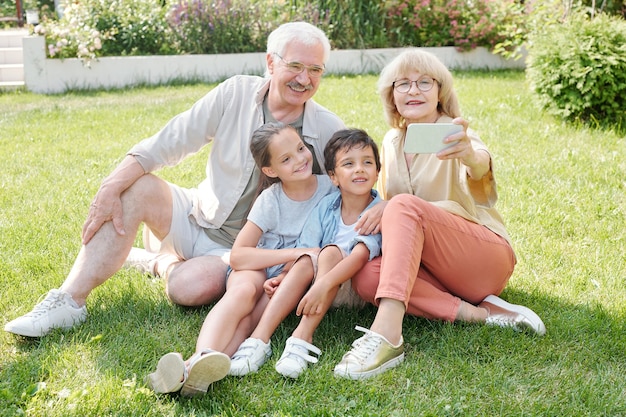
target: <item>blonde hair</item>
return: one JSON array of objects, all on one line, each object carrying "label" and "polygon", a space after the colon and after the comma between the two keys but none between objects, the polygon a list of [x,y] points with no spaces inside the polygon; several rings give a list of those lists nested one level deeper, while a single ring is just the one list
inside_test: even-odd
[{"label": "blonde hair", "polygon": [[399,79],[404,78],[411,72],[417,72],[423,75],[427,75],[435,79],[439,86],[438,105],[438,111],[444,115],[454,118],[461,116],[457,95],[453,88],[453,77],[445,65],[433,54],[417,48],[411,48],[402,52],[383,68],[378,80],[377,89],[381,99],[386,120],[392,128],[406,129],[404,118],[399,113],[394,102],[393,89],[393,82]]}]

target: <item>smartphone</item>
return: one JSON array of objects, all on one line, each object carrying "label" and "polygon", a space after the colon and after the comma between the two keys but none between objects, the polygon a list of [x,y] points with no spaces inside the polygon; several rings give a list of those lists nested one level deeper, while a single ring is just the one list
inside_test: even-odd
[{"label": "smartphone", "polygon": [[408,125],[404,146],[405,153],[415,153],[419,154],[432,153],[436,153],[453,145],[457,142],[443,143],[444,139],[452,134],[457,133],[463,130],[463,126],[459,124],[447,123],[413,123]]}]

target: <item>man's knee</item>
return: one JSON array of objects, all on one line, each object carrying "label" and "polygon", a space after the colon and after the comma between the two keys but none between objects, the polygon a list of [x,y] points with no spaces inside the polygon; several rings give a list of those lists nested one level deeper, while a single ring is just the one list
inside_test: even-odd
[{"label": "man's knee", "polygon": [[185,306],[200,306],[208,304],[218,300],[225,293],[225,281],[227,266],[221,262],[210,262],[210,265],[198,265],[199,262],[190,262],[196,260],[194,259],[180,263],[169,272],[166,283],[166,293],[168,297],[173,303]]}]

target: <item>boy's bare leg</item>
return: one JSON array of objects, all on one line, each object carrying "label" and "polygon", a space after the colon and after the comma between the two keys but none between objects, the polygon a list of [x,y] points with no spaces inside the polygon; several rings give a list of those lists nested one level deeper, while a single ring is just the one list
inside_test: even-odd
[{"label": "boy's bare leg", "polygon": [[310,256],[303,256],[293,265],[278,287],[276,291],[270,300],[256,328],[251,335],[252,338],[261,339],[264,343],[268,343],[273,333],[280,324],[295,308],[302,296],[306,291],[312,281],[314,272]]}]

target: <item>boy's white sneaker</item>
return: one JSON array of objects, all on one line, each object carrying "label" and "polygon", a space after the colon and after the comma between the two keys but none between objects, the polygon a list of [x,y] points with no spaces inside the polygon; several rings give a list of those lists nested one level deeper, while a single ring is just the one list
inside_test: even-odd
[{"label": "boy's white sneaker", "polygon": [[260,367],[269,359],[272,353],[270,343],[265,344],[262,340],[254,338],[247,338],[239,347],[238,349],[232,357],[230,367],[229,375],[242,376],[252,372],[257,372]]},{"label": "boy's white sneaker", "polygon": [[8,323],[4,327],[5,331],[19,335],[29,337],[39,337],[44,336],[49,333],[52,329],[57,328],[68,329],[85,321],[87,314],[86,306],[79,307],[69,294],[57,289],[51,289],[44,299],[34,307],[32,311]]},{"label": "boy's white sneaker", "polygon": [[[315,346],[301,339],[292,336],[287,339],[285,349],[279,360],[275,366],[276,371],[285,377],[296,378],[307,369],[309,363],[317,363],[319,355],[321,354],[321,350]],[[318,357],[312,356],[310,352],[318,356]]]}]

